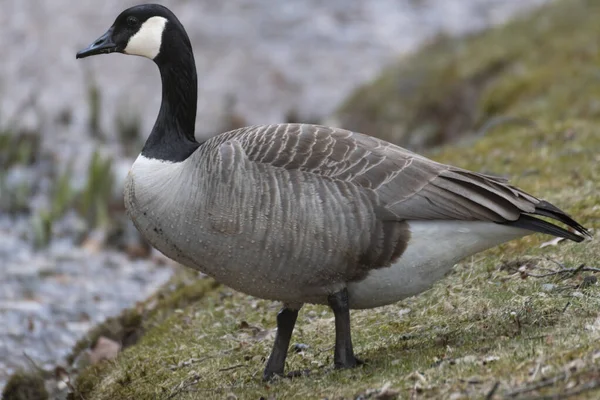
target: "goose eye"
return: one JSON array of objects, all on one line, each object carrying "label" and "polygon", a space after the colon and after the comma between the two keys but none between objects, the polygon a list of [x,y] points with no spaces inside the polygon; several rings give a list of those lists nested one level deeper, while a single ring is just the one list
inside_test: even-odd
[{"label": "goose eye", "polygon": [[139,21],[136,17],[132,16],[129,16],[127,19],[127,25],[132,28],[137,27],[139,23]]}]

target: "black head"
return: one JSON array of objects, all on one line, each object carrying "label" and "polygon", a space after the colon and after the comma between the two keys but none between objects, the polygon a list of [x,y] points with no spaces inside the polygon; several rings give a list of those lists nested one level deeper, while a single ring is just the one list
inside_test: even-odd
[{"label": "black head", "polygon": [[182,25],[173,13],[164,6],[156,4],[146,4],[129,8],[121,13],[106,33],[85,49],[77,53],[76,58],[83,58],[94,55],[118,52],[126,54],[142,56],[152,59],[156,59],[163,49],[169,46],[164,44],[167,35],[174,37],[178,36],[189,47],[189,40]]}]

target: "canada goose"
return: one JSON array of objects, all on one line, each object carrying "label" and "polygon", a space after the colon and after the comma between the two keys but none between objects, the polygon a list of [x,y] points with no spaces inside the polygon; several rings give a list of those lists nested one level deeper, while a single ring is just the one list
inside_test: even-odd
[{"label": "canada goose", "polygon": [[[334,363],[336,368],[350,368],[360,363],[352,349],[349,308],[370,308],[393,303],[426,290],[447,274],[454,264],[465,257],[513,239],[539,232],[580,242],[589,232],[560,209],[519,189],[498,178],[439,163],[373,137],[336,128],[301,124],[285,124],[247,127],[224,133],[199,144],[194,135],[197,98],[197,78],[192,47],[183,26],[172,12],[160,5],[139,5],[123,11],[104,35],[77,54],[77,58],[116,52],[147,57],[157,63],[162,79],[162,104],[152,132],[131,169],[124,189],[127,211],[142,235],[168,257],[205,273],[234,289],[254,296],[284,302],[277,318],[277,335],[263,375],[265,379],[283,374],[290,338],[302,303],[329,304],[335,316],[335,338]],[[574,229],[575,233],[534,217],[538,215],[561,222]]]}]

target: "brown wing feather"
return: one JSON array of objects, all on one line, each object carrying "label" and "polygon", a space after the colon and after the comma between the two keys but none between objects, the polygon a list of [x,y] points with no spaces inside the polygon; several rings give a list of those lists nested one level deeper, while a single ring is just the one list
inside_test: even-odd
[{"label": "brown wing feather", "polygon": [[287,169],[295,169],[351,183],[375,192],[380,203],[400,220],[419,219],[485,220],[499,222],[516,220],[522,212],[534,212],[538,199],[510,186],[500,179],[440,164],[401,148],[368,136],[344,130],[312,125],[284,124],[244,128],[235,132],[235,139],[240,141],[250,160]]},{"label": "brown wing feather", "polygon": [[[436,219],[455,220],[476,220],[509,223],[518,220],[523,213],[541,215],[539,206],[547,203],[510,185],[503,178],[477,173],[438,163],[402,148],[366,135],[345,130],[314,125],[298,124],[282,124],[249,127],[223,134],[221,143],[229,139],[238,139],[251,161],[292,170],[298,170],[350,183],[373,192],[379,207],[386,209],[385,213],[399,221]],[[560,218],[556,218],[556,210],[551,217],[563,221],[571,218],[554,206],[560,213]]]}]

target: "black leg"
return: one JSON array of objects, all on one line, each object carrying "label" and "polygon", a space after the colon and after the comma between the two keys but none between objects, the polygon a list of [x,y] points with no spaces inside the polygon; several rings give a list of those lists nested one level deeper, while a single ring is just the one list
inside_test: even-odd
[{"label": "black leg", "polygon": [[347,368],[352,368],[363,363],[354,356],[351,337],[350,318],[348,295],[347,288],[328,296],[328,303],[334,313],[336,334],[334,357],[334,365],[336,369]]},{"label": "black leg", "polygon": [[284,368],[290,341],[298,314],[298,310],[289,308],[284,305],[284,306],[277,315],[277,330],[274,345],[270,356],[267,362],[263,375],[263,380],[270,380],[276,375],[282,376],[283,374]]}]

